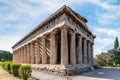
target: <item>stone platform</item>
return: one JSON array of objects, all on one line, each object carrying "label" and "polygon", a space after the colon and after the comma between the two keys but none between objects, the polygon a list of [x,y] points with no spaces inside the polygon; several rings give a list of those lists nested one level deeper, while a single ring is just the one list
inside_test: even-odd
[{"label": "stone platform", "polygon": [[31,64],[32,69],[38,71],[49,73],[60,75],[66,76],[64,75],[70,75],[81,74],[81,73],[89,71],[94,70],[94,68],[92,66],[83,64],[83,65],[78,64],[76,65],[66,65],[68,66],[61,65],[57,65],[43,64]]}]

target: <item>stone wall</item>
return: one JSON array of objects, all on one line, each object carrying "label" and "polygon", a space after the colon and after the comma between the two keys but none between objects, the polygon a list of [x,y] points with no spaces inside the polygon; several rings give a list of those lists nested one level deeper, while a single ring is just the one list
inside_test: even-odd
[{"label": "stone wall", "polygon": [[86,64],[85,66],[85,64],[81,65],[80,64],[74,65],[66,65],[68,66],[60,65],[51,65],[43,64],[45,65],[41,64],[31,64],[33,70],[39,71],[42,72],[50,73],[64,76],[68,75],[72,75],[79,74],[93,70],[95,69],[91,66]]}]

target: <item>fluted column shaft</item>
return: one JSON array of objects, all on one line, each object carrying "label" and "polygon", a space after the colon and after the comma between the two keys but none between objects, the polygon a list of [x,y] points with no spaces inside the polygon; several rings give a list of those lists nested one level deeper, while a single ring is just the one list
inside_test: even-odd
[{"label": "fluted column shaft", "polygon": [[26,63],[26,45],[24,45],[24,63]]},{"label": "fluted column shaft", "polygon": [[35,56],[34,47],[34,43],[32,41],[31,46],[31,64],[34,64],[35,62]]},{"label": "fluted column shaft", "polygon": [[28,58],[27,63],[30,63],[31,58],[30,55],[30,44],[28,44],[27,47],[28,51],[27,56],[28,57],[27,60]]},{"label": "fluted column shaft", "polygon": [[39,39],[37,39],[36,42],[36,64],[40,64],[40,48],[39,43]]},{"label": "fluted column shaft", "polygon": [[53,33],[51,33],[51,44],[50,42],[51,51],[50,60],[50,64],[56,64],[57,62],[57,53],[56,49],[57,51],[56,45],[56,41],[55,34]]},{"label": "fluted column shaft", "polygon": [[88,40],[84,39],[84,64],[87,64],[87,41]]},{"label": "fluted column shaft", "polygon": [[88,63],[91,64],[91,47],[90,49],[91,45],[90,47],[90,42],[88,42]]},{"label": "fluted column shaft", "polygon": [[76,43],[75,34],[74,32],[71,36],[71,42],[70,55],[70,63],[72,64],[76,64]]},{"label": "fluted column shaft", "polygon": [[23,48],[21,46],[21,63],[23,63]]},{"label": "fluted column shaft", "polygon": [[67,33],[67,29],[65,28],[64,27],[61,31],[61,64],[64,65],[68,65],[68,42]]},{"label": "fluted column shaft", "polygon": [[46,44],[45,37],[43,35],[42,42],[42,50],[43,48],[42,53],[42,64],[47,64],[47,57]]},{"label": "fluted column shaft", "polygon": [[91,42],[91,64],[94,65],[93,54],[93,44]]},{"label": "fluted column shaft", "polygon": [[82,59],[83,55],[82,54],[83,50],[82,52],[82,36],[79,36],[78,39],[78,53],[79,51],[78,56],[79,56],[78,59],[78,64],[82,64],[83,60]]}]

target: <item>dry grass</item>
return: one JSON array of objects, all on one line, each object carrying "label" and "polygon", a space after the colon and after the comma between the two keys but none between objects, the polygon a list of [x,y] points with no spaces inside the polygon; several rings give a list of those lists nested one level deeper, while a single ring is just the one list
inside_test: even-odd
[{"label": "dry grass", "polygon": [[16,77],[15,77],[7,72],[8,71],[3,70],[0,66],[0,80],[23,80],[21,79],[20,79]]},{"label": "dry grass", "polygon": [[[16,77],[11,74],[10,74],[6,71],[0,67],[0,80],[23,80],[21,79]],[[37,80],[34,78],[30,78],[27,80]]]}]

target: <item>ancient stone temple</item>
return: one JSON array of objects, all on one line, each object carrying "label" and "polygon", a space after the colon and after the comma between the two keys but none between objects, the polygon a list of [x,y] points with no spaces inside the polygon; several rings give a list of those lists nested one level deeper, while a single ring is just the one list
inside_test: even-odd
[{"label": "ancient stone temple", "polygon": [[88,28],[86,24],[87,20],[87,19],[73,11],[72,9],[66,6],[64,6],[61,8],[43,22],[40,24],[33,30],[19,41],[12,47],[13,51],[13,61],[16,62],[23,64],[30,64],[33,68],[37,70],[50,72],[60,74],[75,73],[80,73],[84,68],[93,66],[93,48],[94,40],[95,36],[92,33]]}]

